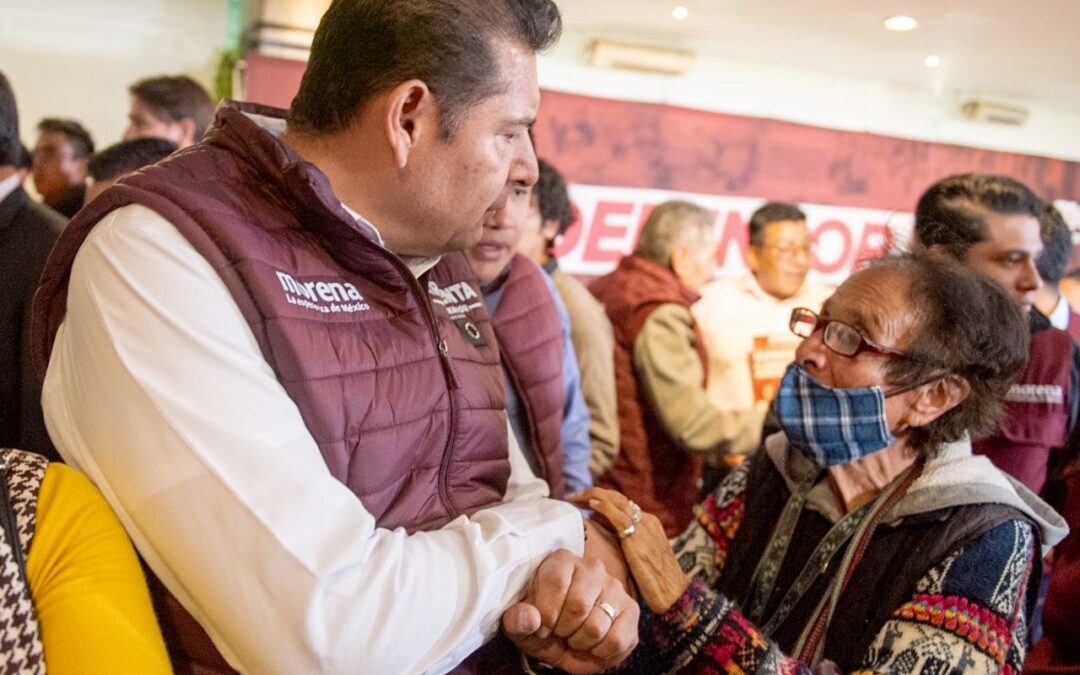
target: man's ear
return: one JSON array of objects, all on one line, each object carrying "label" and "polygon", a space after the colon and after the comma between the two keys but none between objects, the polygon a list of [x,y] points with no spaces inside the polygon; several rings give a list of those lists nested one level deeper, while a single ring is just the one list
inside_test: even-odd
[{"label": "man's ear", "polygon": [[540,234],[545,241],[552,242],[558,237],[560,225],[559,221],[556,219],[545,219],[541,225]]},{"label": "man's ear", "polygon": [[196,137],[196,124],[194,119],[189,117],[184,117],[175,123],[179,125],[181,142],[177,145],[189,145],[197,143],[201,139]]},{"label": "man's ear", "polygon": [[670,256],[670,265],[677,278],[681,281],[685,278],[688,272],[692,274],[692,270],[688,269],[688,265],[692,264],[691,260],[692,256],[689,247],[685,244],[678,244],[672,250]]},{"label": "man's ear", "polygon": [[407,165],[410,157],[418,142],[426,136],[439,133],[439,110],[432,93],[423,81],[414,79],[401,83],[387,94],[384,105],[385,115],[385,132],[397,169],[403,169]]},{"label": "man's ear", "polygon": [[917,391],[912,404],[905,416],[906,426],[913,427],[925,426],[959,405],[965,400],[970,392],[970,383],[964,378],[955,374],[951,374],[940,379],[923,386]]},{"label": "man's ear", "polygon": [[760,266],[760,253],[759,248],[753,245],[749,245],[746,251],[747,267],[752,273],[756,273]]},{"label": "man's ear", "polygon": [[78,181],[85,181],[88,175],[88,165],[89,157],[75,160],[74,164],[76,168],[74,178]]},{"label": "man's ear", "polygon": [[934,244],[925,248],[926,255],[939,260],[954,260],[954,257],[949,252],[945,246],[941,244]]}]

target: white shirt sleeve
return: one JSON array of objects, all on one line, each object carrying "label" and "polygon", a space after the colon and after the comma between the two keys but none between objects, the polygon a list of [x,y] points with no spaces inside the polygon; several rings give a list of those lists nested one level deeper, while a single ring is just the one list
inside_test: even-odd
[{"label": "white shirt sleeve", "polygon": [[524,457],[514,457],[509,500],[433,531],[413,534],[380,529],[353,493],[330,474],[295,405],[276,378],[221,279],[171,224],[147,208],[132,205],[109,214],[93,231],[74,260],[66,318],[57,335],[42,397],[49,431],[65,459],[89,475],[109,500],[152,569],[208,632],[231,665],[245,673],[393,673],[446,672],[495,633],[503,609],[514,601],[540,562],[559,547],[583,553],[582,518],[575,506],[545,498],[536,478],[521,473]]}]

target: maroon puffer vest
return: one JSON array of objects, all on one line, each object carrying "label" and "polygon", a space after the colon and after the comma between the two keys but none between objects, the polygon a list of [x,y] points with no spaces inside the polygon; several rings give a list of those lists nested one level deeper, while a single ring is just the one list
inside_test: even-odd
[{"label": "maroon puffer vest", "polygon": [[[702,460],[688,452],[669,436],[642,389],[638,385],[633,362],[634,343],[642,327],[653,311],[663,304],[673,303],[688,308],[699,296],[683,287],[672,272],[636,256],[624,257],[615,271],[593,282],[589,289],[603,304],[613,327],[615,336],[615,367],[620,435],[620,452],[614,466],[597,479],[598,485],[619,490],[638,503],[642,509],[659,517],[669,537],[682,532],[691,519],[693,506],[697,500]],[[695,346],[703,367],[707,364],[702,338],[698,333]],[[669,405],[679,405],[679,401],[669,401]]]},{"label": "maroon puffer vest", "polygon": [[1068,425],[1072,338],[1068,333],[1055,328],[1047,328],[1031,335],[1029,363],[1020,380],[1009,389],[996,433],[973,443],[975,453],[988,456],[998,468],[1012,476],[1038,494],[1045,483],[1051,449],[1066,447],[1068,436]]},{"label": "maroon puffer vest", "polygon": [[552,498],[561,499],[565,491],[561,442],[561,428],[566,402],[565,384],[562,376],[563,342],[560,318],[550,292],[541,275],[545,274],[535,263],[519,254],[511,259],[509,273],[501,284],[502,296],[492,318],[503,362],[526,416],[532,448],[551,491]]},{"label": "maroon puffer vest", "polygon": [[[110,211],[129,204],[144,204],[171,222],[220,275],[249,324],[266,359],[298,407],[332,474],[349,487],[382,527],[429,530],[501,500],[509,477],[502,378],[495,338],[470,267],[461,254],[449,255],[418,280],[399,259],[366,237],[334,196],[324,175],[246,117],[236,106],[223,108],[204,142],[123,180],[74,218],[53,250],[35,301],[35,358],[44,373],[57,329],[64,317],[69,274],[75,254],[95,223]],[[478,348],[454,322],[471,323],[484,339]],[[279,115],[277,110],[244,106],[262,115]]]}]

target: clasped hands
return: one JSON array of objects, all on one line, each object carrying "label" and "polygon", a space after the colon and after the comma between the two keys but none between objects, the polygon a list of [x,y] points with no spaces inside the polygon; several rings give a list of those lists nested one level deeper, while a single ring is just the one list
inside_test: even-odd
[{"label": "clasped hands", "polygon": [[565,550],[555,552],[542,562],[521,599],[503,613],[503,630],[523,653],[541,663],[575,674],[599,673],[618,664],[632,652],[638,641],[639,607],[628,567],[613,534],[593,521],[585,520],[586,535],[584,556],[580,558]]},{"label": "clasped hands", "polygon": [[650,611],[661,614],[667,611],[685,591],[689,582],[672,552],[660,521],[618,492],[597,487],[569,497],[570,502],[593,510],[597,518],[611,529],[590,520],[586,521],[586,543],[583,559],[563,550],[554,553],[542,563],[521,600],[503,614],[503,630],[525,654],[541,662],[575,674],[600,672],[618,664],[632,652],[638,642],[637,627],[640,610],[636,597],[638,592]]}]

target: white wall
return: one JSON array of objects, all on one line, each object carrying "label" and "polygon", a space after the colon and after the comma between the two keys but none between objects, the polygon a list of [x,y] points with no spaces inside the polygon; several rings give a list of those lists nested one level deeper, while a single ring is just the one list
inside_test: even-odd
[{"label": "white wall", "polygon": [[[934,94],[931,84],[923,87],[701,53],[696,68],[686,76],[674,77],[592,68],[582,64],[580,55],[591,36],[568,30],[556,51],[540,58],[540,85],[551,89],[622,99],[659,102],[721,112],[775,118],[819,126],[1080,160],[1080,113],[1031,105],[1032,115],[1022,129],[973,123],[957,117],[959,91]],[[184,72],[209,85],[226,40],[227,0],[0,0],[0,67],[12,81],[18,96],[25,142],[34,142],[33,125],[43,116],[72,116],[85,122],[101,146],[116,141],[124,128],[127,105],[126,87],[136,79],[153,74]],[[266,19],[313,26],[328,0],[265,0]]]},{"label": "white wall", "polygon": [[936,91],[932,81],[923,87],[760,61],[735,59],[705,52],[699,53],[696,65],[686,76],[667,76],[583,66],[581,55],[592,36],[567,30],[556,50],[541,57],[539,72],[541,86],[555,90],[602,97],[668,104],[727,113],[778,119],[824,127],[867,132],[910,139],[965,145],[1080,161],[1080,113],[1030,105],[1031,115],[1023,128],[971,122],[960,117],[957,110],[965,92]]},{"label": "white wall", "polygon": [[136,80],[151,75],[186,73],[210,88],[220,55],[226,46],[227,1],[219,0],[0,0],[0,67],[15,88],[20,114],[21,136],[30,148],[36,139],[35,125],[43,116],[73,117],[87,126],[100,148],[118,141],[126,125],[128,106],[127,87]]}]

